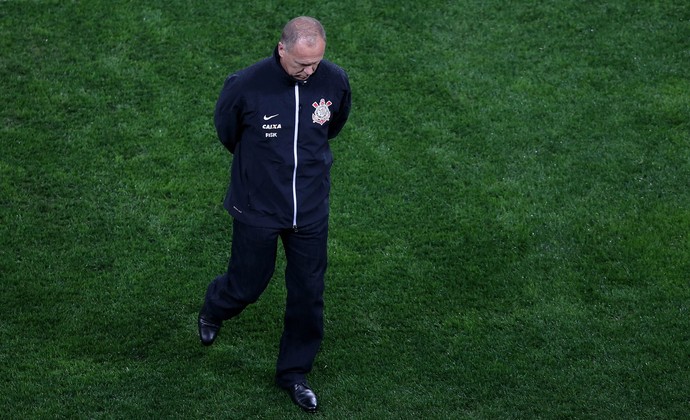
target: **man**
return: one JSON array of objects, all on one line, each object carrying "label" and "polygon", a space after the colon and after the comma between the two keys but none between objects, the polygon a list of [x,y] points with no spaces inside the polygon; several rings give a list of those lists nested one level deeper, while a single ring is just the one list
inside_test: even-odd
[{"label": "man", "polygon": [[214,121],[220,141],[233,156],[230,185],[223,205],[233,218],[232,248],[227,271],[210,283],[198,319],[199,336],[203,345],[212,345],[223,322],[237,315],[262,294],[274,272],[278,237],[282,241],[286,257],[285,277],[287,294],[283,329],[276,368],[276,384],[289,392],[293,401],[305,411],[315,412],[318,406],[316,396],[306,381],[323,338],[323,307],[324,275],[326,271],[331,155],[329,141],[339,133],[347,121],[351,105],[351,93],[347,75],[341,68],[323,58],[326,44],[326,33],[317,19],[302,16],[287,22],[273,56],[228,76],[216,105]]}]

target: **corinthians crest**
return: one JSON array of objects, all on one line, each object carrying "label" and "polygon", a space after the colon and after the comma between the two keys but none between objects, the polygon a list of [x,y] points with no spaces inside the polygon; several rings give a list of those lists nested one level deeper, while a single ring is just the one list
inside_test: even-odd
[{"label": "corinthians crest", "polygon": [[314,113],[312,114],[312,118],[313,122],[322,125],[326,122],[330,120],[331,113],[328,107],[333,103],[331,101],[327,101],[322,98],[319,103],[315,102],[312,104],[315,109]]}]

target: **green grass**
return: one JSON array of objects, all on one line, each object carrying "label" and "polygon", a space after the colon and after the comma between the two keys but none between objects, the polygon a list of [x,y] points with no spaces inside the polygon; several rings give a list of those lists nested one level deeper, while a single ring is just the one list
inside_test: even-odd
[{"label": "green grass", "polygon": [[690,30],[690,6],[684,1],[310,1],[253,2],[129,1],[0,1],[0,398],[2,418],[298,418],[304,416],[272,382],[283,309],[282,257],[273,282],[259,301],[226,326],[213,348],[199,346],[195,318],[209,280],[224,270],[230,247],[230,219],[221,207],[231,160],[215,137],[211,116],[224,76],[270,54],[284,23],[299,13],[321,18],[329,34],[328,57],[348,70],[355,97],[351,120],[334,144],[330,257],[326,297],[326,338],[310,380],[319,395],[323,418],[684,418],[690,415]]}]

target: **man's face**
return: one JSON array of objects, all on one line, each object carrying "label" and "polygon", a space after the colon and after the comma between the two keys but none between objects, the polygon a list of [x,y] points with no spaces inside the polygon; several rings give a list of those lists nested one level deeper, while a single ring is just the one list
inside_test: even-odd
[{"label": "man's face", "polygon": [[288,51],[282,43],[278,43],[278,50],[281,64],[284,69],[289,75],[298,80],[307,80],[316,70],[320,62],[323,58],[325,49],[325,43],[321,38],[315,44],[310,46],[305,42],[300,40],[293,45]]}]

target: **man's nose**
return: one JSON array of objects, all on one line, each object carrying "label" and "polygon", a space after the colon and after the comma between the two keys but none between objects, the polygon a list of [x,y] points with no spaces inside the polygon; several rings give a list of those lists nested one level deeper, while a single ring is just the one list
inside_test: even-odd
[{"label": "man's nose", "polygon": [[307,67],[306,66],[304,70],[305,74],[310,75],[314,73],[314,69],[310,66]]}]

